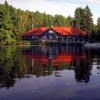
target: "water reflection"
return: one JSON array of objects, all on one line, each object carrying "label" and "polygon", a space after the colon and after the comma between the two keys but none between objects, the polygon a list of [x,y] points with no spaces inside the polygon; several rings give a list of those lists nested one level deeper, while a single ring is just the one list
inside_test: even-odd
[{"label": "water reflection", "polygon": [[[74,72],[74,77],[76,80],[76,82],[84,82],[86,83],[90,81],[90,75],[92,75],[93,64],[94,65],[96,65],[96,70],[99,70],[100,68],[100,52],[97,50],[90,50],[83,48],[85,47],[73,46],[66,46],[62,47],[56,46],[36,46],[26,47],[8,46],[2,46],[0,50],[1,53],[0,58],[0,86],[1,88],[5,87],[8,89],[13,86],[16,82],[16,79],[30,78],[34,74],[37,78],[41,76],[45,77],[46,76],[53,75],[56,77],[62,77],[59,73],[59,71],[66,70],[73,70]],[[100,73],[96,71],[98,75]]]},{"label": "water reflection", "polygon": [[[31,70],[33,74],[37,75],[38,76],[44,75],[43,76],[52,74],[54,70],[63,70],[65,69],[70,70],[74,70],[75,74],[76,81],[81,82],[81,81],[86,82],[90,81],[89,80],[89,78],[91,71],[91,67],[89,63],[90,63],[88,57],[89,57],[88,52],[85,51],[83,47],[75,46],[58,47],[54,47],[56,46],[52,47],[34,47],[28,48],[25,50],[24,48],[23,53],[24,57],[28,59],[29,61],[30,59],[31,64],[31,68],[33,68],[33,71]],[[35,69],[40,69],[36,71]],[[59,76],[58,74],[57,76]],[[27,64],[27,61],[26,62]]]}]

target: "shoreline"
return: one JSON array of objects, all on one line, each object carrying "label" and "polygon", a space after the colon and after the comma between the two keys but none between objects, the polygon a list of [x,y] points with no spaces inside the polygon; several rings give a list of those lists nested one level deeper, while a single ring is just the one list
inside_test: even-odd
[{"label": "shoreline", "polygon": [[[26,44],[20,45],[21,44],[16,45],[15,43],[15,45],[11,44],[0,44],[0,46],[49,46],[47,45],[52,46],[57,46],[59,44],[38,44],[40,45],[36,44],[38,45],[32,44],[34,45],[30,44]],[[85,45],[83,46],[88,47],[99,46],[100,48],[100,42],[96,42],[98,43],[90,43],[78,44],[73,44],[75,43],[71,44],[67,44],[66,42],[66,45],[62,44],[58,46],[64,46],[73,45],[73,46],[80,45]]]}]

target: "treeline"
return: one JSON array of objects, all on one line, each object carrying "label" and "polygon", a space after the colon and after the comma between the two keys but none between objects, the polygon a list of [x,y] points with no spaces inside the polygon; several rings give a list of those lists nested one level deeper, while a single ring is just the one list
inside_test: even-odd
[{"label": "treeline", "polygon": [[27,31],[28,30],[33,28],[34,27],[42,27],[59,26],[70,26],[77,27],[90,33],[99,34],[100,32],[100,18],[98,18],[97,26],[93,24],[92,14],[88,6],[87,5],[85,9],[78,7],[80,8],[76,8],[75,12],[75,16],[74,17],[68,16],[66,19],[65,17],[61,15],[57,15],[53,16],[45,13],[41,13],[37,11],[35,12],[27,11],[29,10],[24,11],[20,9],[17,9],[8,4],[6,0],[4,4],[0,4],[0,44],[20,44],[22,43],[22,39],[21,39],[23,32]]},{"label": "treeline", "polygon": [[34,12],[26,11],[20,10],[22,9],[17,9],[13,7],[10,5],[5,1],[5,3],[4,4],[0,4],[0,43],[3,44],[17,43],[17,44],[21,43],[21,37],[23,33],[24,32],[34,27],[44,27],[49,26],[47,27],[54,26],[70,26],[70,22],[74,19],[73,18],[69,16],[66,19],[65,17],[61,15],[57,15],[53,16],[48,14],[37,12],[39,11]]},{"label": "treeline", "polygon": [[92,19],[93,15],[89,7],[87,5],[85,8],[81,8],[81,7],[76,8],[75,12],[74,15],[75,13],[74,18],[74,22],[77,28],[81,28],[79,29],[83,30],[87,32],[89,36],[88,35],[90,42],[96,42],[100,41],[100,17],[98,17],[96,26],[93,22],[93,17]]}]

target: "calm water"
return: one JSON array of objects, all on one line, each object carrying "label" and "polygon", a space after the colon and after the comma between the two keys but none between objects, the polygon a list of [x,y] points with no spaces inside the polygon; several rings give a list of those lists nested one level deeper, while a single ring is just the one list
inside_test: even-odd
[{"label": "calm water", "polygon": [[4,46],[0,47],[0,100],[91,100],[89,99],[96,100],[100,100],[100,48],[99,50],[91,49],[85,49],[84,47],[74,46],[56,47],[58,46],[49,47],[51,46],[36,46],[28,47],[7,46]]}]

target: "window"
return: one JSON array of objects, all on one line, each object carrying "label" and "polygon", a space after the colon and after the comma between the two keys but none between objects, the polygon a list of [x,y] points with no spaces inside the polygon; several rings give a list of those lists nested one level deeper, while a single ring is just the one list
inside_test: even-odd
[{"label": "window", "polygon": [[45,36],[42,38],[46,39],[46,36]]},{"label": "window", "polygon": [[49,33],[53,33],[53,31],[51,30],[49,30]]},{"label": "window", "polygon": [[46,39],[47,37],[46,36],[42,36],[42,39]]},{"label": "window", "polygon": [[58,36],[55,37],[58,39]]},{"label": "window", "polygon": [[49,39],[52,39],[52,36],[49,36]]}]

